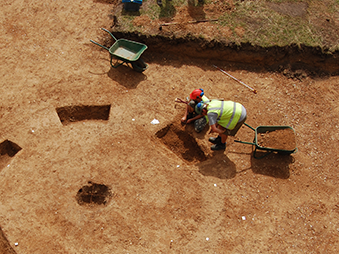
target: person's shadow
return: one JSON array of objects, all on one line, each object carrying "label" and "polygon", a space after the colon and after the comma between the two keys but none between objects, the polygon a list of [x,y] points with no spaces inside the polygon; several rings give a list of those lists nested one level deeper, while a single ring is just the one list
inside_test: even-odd
[{"label": "person's shadow", "polygon": [[161,9],[159,16],[159,19],[164,19],[174,17],[176,14],[176,10],[174,6],[173,5],[171,0],[158,0],[157,2]]},{"label": "person's shadow", "polygon": [[188,0],[188,12],[191,17],[196,20],[204,20],[206,15],[204,11],[204,1],[202,0]]},{"label": "person's shadow", "polygon": [[204,161],[197,164],[200,173],[205,176],[211,176],[216,177],[222,179],[230,179],[235,177],[236,173],[236,168],[235,164],[231,161],[229,159],[224,153],[224,151],[214,151],[212,157]]}]

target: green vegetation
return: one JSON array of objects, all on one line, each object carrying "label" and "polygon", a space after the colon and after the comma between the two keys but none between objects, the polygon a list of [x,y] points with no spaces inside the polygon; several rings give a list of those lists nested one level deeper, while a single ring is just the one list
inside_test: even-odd
[{"label": "green vegetation", "polygon": [[[254,1],[248,0],[226,0],[222,1],[210,0],[205,0],[204,6],[213,9],[214,5],[229,7],[229,11],[220,12],[219,21],[213,23],[218,29],[222,27],[228,27],[233,31],[233,35],[229,36],[226,41],[238,43],[251,43],[251,44],[265,47],[277,45],[284,46],[292,44],[326,48],[333,51],[339,49],[339,37],[337,29],[337,25],[339,21],[339,0],[258,0]],[[201,8],[197,0],[163,0],[163,6],[159,7],[156,0],[145,0],[141,9],[139,15],[146,15],[152,20],[166,18],[170,19],[177,15],[177,7],[188,6],[190,8]],[[137,31],[142,32],[142,28],[137,28],[132,25],[125,24],[121,29],[131,31]],[[136,16],[126,14],[129,18],[123,15],[119,18],[126,22],[131,24],[133,20]],[[234,31],[241,28],[245,32],[240,35]],[[220,39],[220,35],[216,35],[216,39]]]},{"label": "green vegetation", "polygon": [[295,18],[288,15],[282,15],[275,11],[273,11],[266,6],[266,2],[262,1],[249,2],[241,2],[236,5],[237,11],[230,14],[231,15],[225,14],[222,18],[226,20],[226,22],[222,22],[223,25],[231,24],[232,27],[241,25],[246,31],[242,40],[256,45],[267,46],[277,45],[282,46],[290,44],[304,44],[310,46],[321,45],[322,41],[320,37],[306,18],[297,16]]}]

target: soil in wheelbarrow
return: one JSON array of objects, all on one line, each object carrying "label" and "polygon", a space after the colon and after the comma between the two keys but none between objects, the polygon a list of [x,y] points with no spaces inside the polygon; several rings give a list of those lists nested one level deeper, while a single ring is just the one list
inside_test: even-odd
[{"label": "soil in wheelbarrow", "polygon": [[295,135],[293,130],[288,128],[284,129],[283,129],[265,132],[266,133],[258,133],[257,137],[257,141],[258,145],[262,147],[275,149],[280,150],[285,150],[289,151],[294,150],[296,146]]}]

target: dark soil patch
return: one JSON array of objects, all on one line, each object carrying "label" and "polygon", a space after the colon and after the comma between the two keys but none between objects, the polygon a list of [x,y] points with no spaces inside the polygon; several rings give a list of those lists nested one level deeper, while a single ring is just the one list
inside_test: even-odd
[{"label": "dark soil patch", "polygon": [[259,133],[257,136],[257,142],[261,147],[277,149],[278,150],[282,150],[291,151],[295,149],[296,147],[295,135],[293,130],[289,128],[285,128],[287,129],[281,129],[272,131],[268,131],[264,133]]},{"label": "dark soil patch", "polygon": [[81,205],[87,204],[91,204],[106,205],[109,200],[111,196],[110,188],[106,186],[106,185],[93,183],[89,182],[89,185],[83,186],[78,192],[76,196],[76,198],[77,202]]},{"label": "dark soil patch", "polygon": [[279,14],[293,16],[291,17],[303,16],[307,14],[308,3],[300,2],[298,3],[268,3],[268,6],[273,10],[279,13]]},{"label": "dark soil patch", "polygon": [[56,110],[62,124],[65,125],[69,124],[71,122],[81,121],[88,120],[108,120],[109,116],[110,109],[110,105],[106,105],[102,106],[69,106],[57,108]]},{"label": "dark soil patch", "polygon": [[199,162],[204,161],[208,158],[206,156],[199,146],[194,138],[190,134],[176,126],[172,124],[162,129],[156,133],[156,136],[161,139],[164,144],[174,153],[186,161],[191,162]]}]

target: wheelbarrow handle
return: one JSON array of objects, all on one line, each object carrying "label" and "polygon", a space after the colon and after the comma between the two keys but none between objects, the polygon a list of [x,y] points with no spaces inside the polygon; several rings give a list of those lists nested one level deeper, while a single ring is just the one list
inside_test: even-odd
[{"label": "wheelbarrow handle", "polygon": [[243,124],[250,128],[254,131],[255,131],[255,129],[246,123]]},{"label": "wheelbarrow handle", "polygon": [[113,35],[111,32],[104,28],[100,28],[103,30],[107,32],[111,35],[113,39],[117,41],[117,40]]},{"label": "wheelbarrow handle", "polygon": [[109,51],[109,48],[106,47],[92,40],[90,40],[91,42]]},{"label": "wheelbarrow handle", "polygon": [[255,143],[242,141],[238,140],[234,140],[234,142],[236,142],[244,144],[257,145]]},{"label": "wheelbarrow handle", "polygon": [[[241,144],[246,144],[255,145],[256,147],[256,144],[252,142],[247,142],[238,140],[234,140],[234,142],[243,143]],[[252,127],[246,123],[243,124],[245,125],[254,131],[256,131],[255,128]]]}]

